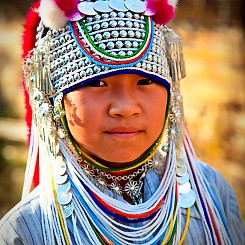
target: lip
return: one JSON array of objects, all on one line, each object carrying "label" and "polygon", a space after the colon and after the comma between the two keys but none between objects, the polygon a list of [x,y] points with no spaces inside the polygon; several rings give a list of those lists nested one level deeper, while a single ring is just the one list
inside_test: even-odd
[{"label": "lip", "polygon": [[142,133],[144,131],[139,129],[138,129],[134,127],[131,127],[122,126],[118,127],[112,128],[104,132],[106,133],[106,134],[120,138],[132,138]]}]

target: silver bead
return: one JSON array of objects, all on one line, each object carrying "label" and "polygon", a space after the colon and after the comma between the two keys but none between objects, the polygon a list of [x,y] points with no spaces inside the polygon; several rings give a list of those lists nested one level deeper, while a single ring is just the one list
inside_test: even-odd
[{"label": "silver bead", "polygon": [[153,72],[157,72],[157,67],[154,63],[154,65],[152,65],[152,68]]},{"label": "silver bead", "polygon": [[148,60],[151,61],[152,61],[152,54],[149,53],[147,57]]},{"label": "silver bead", "polygon": [[101,69],[99,66],[95,66],[94,68],[94,72],[97,73],[98,73],[102,70]]},{"label": "silver bead", "polygon": [[64,37],[66,41],[69,41],[71,39],[71,35],[70,34],[66,34]]},{"label": "silver bead", "polygon": [[92,26],[87,26],[87,31],[90,32],[93,30]]},{"label": "silver bead", "polygon": [[85,64],[88,65],[92,64],[92,63],[87,57],[85,60]]},{"label": "silver bead", "polygon": [[63,56],[65,54],[67,50],[66,51],[66,47],[64,47],[63,46],[62,51]]},{"label": "silver bead", "polygon": [[114,47],[114,43],[111,41],[107,43],[107,48],[109,49],[113,49]]},{"label": "silver bead", "polygon": [[104,40],[105,39],[109,39],[110,37],[110,33],[108,32],[104,32],[103,35]]},{"label": "silver bead", "polygon": [[64,58],[64,62],[67,64],[70,60],[70,57],[69,56],[65,56]]},{"label": "silver bead", "polygon": [[74,75],[74,79],[77,80],[81,77],[80,76],[79,73],[75,73]]},{"label": "silver bead", "polygon": [[60,49],[57,50],[57,55],[60,56],[62,55],[62,50]]},{"label": "silver bead", "polygon": [[72,42],[74,43],[72,44],[74,49],[78,48],[77,47],[77,46],[76,42]]},{"label": "silver bead", "polygon": [[141,32],[137,31],[135,33],[136,38],[141,38]]},{"label": "silver bead", "polygon": [[96,34],[95,36],[95,40],[98,41],[102,40],[102,35],[100,34]]},{"label": "silver bead", "polygon": [[95,24],[94,26],[93,24],[93,30],[95,30],[95,31],[100,29],[100,25],[99,24]]},{"label": "silver bead", "polygon": [[77,63],[74,63],[73,66],[73,71],[78,70],[79,67]]},{"label": "silver bead", "polygon": [[132,52],[131,50],[127,52],[127,55],[132,55],[133,54],[133,50]]},{"label": "silver bead", "polygon": [[119,36],[119,32],[117,31],[112,31],[112,33],[111,34],[113,38],[117,38]]},{"label": "silver bead", "polygon": [[147,70],[151,71],[152,67],[151,64],[148,63],[146,67],[147,69]]},{"label": "silver bead", "polygon": [[84,67],[85,63],[83,60],[80,60],[78,64],[79,67]]},{"label": "silver bead", "polygon": [[119,12],[118,15],[119,18],[124,18],[125,17],[125,13],[123,12]]},{"label": "silver bead", "polygon": [[160,74],[162,74],[162,70],[160,66],[158,66],[157,71],[158,69],[158,74],[162,75]]},{"label": "silver bead", "polygon": [[61,36],[59,40],[61,44],[64,44],[65,43],[65,39],[62,35],[62,38]]},{"label": "silver bead", "polygon": [[156,62],[157,64],[158,58],[155,54],[153,57],[154,62]]},{"label": "silver bead", "polygon": [[89,23],[93,21],[93,17],[87,17],[86,20],[87,23]]},{"label": "silver bead", "polygon": [[120,27],[124,27],[125,26],[125,22],[123,20],[119,20],[118,23],[119,28]]},{"label": "silver bead", "polygon": [[105,29],[106,27],[107,29],[109,25],[108,22],[102,22],[101,27]]},{"label": "silver bead", "polygon": [[77,50],[76,54],[77,58],[82,58],[83,56],[82,52],[79,50]]},{"label": "silver bead", "polygon": [[146,69],[146,63],[144,62],[142,62],[141,67],[144,69]]},{"label": "silver bead", "polygon": [[61,72],[61,76],[64,76],[66,73],[66,69],[62,69]]},{"label": "silver bead", "polygon": [[123,45],[122,41],[117,41],[116,43],[116,47],[119,49],[123,47]]},{"label": "silver bead", "polygon": [[145,36],[145,32],[141,32],[143,33],[141,35],[143,39]]},{"label": "silver bead", "polygon": [[136,35],[135,34],[134,31],[130,30],[128,32],[128,36],[132,38]]},{"label": "silver bead", "polygon": [[74,80],[73,76],[69,76],[68,78],[68,82],[71,83],[75,82],[74,81]]},{"label": "silver bead", "polygon": [[76,56],[73,52],[70,56],[70,60],[72,61],[76,59]]},{"label": "silver bead", "polygon": [[141,67],[141,62],[140,62],[136,64],[136,67],[139,68]]},{"label": "silver bead", "polygon": [[129,41],[125,41],[125,44],[124,44],[126,48],[130,48],[132,45],[133,44]]},{"label": "silver bead", "polygon": [[50,48],[53,49],[55,48],[55,46],[54,42],[50,42]]},{"label": "silver bead", "polygon": [[121,38],[122,37],[126,37],[127,36],[127,32],[125,30],[121,30],[120,33]]},{"label": "silver bead", "polygon": [[118,55],[123,56],[127,55],[126,54],[124,51],[120,51],[118,54]]},{"label": "silver bead", "polygon": [[88,68],[86,71],[86,74],[89,76],[93,74],[93,69],[92,68]]},{"label": "silver bead", "polygon": [[137,22],[134,22],[134,27],[138,29],[140,26],[141,25]]},{"label": "silver bead", "polygon": [[57,47],[60,45],[59,41],[57,40],[54,41],[54,46]]},{"label": "silver bead", "polygon": [[69,52],[73,50],[73,45],[71,44],[70,43],[67,47],[67,49]]},{"label": "silver bead", "polygon": [[101,16],[98,14],[93,17],[93,18],[95,21],[100,20]]},{"label": "silver bead", "polygon": [[59,34],[60,33],[56,30],[53,30],[52,33],[54,37],[58,36]]},{"label": "silver bead", "polygon": [[86,72],[84,70],[80,72],[80,77],[82,78],[86,77]]},{"label": "silver bead", "polygon": [[109,24],[110,24],[111,27],[116,27],[117,26],[117,22],[115,20],[111,20]]},{"label": "silver bead", "polygon": [[144,30],[145,29],[145,25],[142,23],[140,23],[140,28]]},{"label": "silver bead", "polygon": [[136,13],[135,15],[134,13],[134,18],[137,19],[141,18],[140,17],[140,15]]},{"label": "silver bead", "polygon": [[145,18],[144,15],[141,15],[140,18],[142,20],[146,19]]},{"label": "silver bead", "polygon": [[110,15],[111,18],[116,18],[117,17],[117,13],[115,12],[111,12]]},{"label": "silver bead", "polygon": [[70,63],[67,67],[67,71],[70,72],[72,71],[72,65]]},{"label": "silver bead", "polygon": [[117,53],[113,51],[114,52],[109,53],[112,55],[117,56]]},{"label": "silver bead", "polygon": [[109,14],[105,13],[100,16],[104,19],[107,19],[109,16]]},{"label": "silver bead", "polygon": [[103,49],[104,51],[106,47],[107,46],[103,43],[100,43],[99,46],[99,48]]},{"label": "silver bead", "polygon": [[127,22],[126,20],[126,26],[131,28],[133,26],[133,22],[128,20]]},{"label": "silver bead", "polygon": [[133,42],[133,46],[134,48],[138,48],[139,44],[138,42],[134,41]]},{"label": "silver bead", "polygon": [[127,12],[126,15],[127,18],[132,18],[133,16],[131,12]]}]

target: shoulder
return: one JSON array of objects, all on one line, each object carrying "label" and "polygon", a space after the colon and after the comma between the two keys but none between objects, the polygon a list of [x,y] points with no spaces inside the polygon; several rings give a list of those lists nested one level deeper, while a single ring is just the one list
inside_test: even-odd
[{"label": "shoulder", "polygon": [[203,175],[206,180],[206,184],[210,190],[211,194],[216,202],[216,206],[222,211],[227,222],[227,225],[235,245],[236,244],[245,244],[245,228],[244,223],[242,219],[238,202],[235,194],[231,186],[219,172],[210,166],[202,162],[198,162],[199,166]]},{"label": "shoulder", "polygon": [[42,237],[41,218],[41,214],[39,198],[39,192],[37,187],[25,198],[21,201],[12,209],[4,216],[0,222],[0,244],[42,244]]}]

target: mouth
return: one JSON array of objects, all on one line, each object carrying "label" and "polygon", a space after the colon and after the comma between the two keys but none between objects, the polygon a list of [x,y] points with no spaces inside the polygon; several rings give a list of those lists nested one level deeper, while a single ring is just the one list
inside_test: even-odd
[{"label": "mouth", "polygon": [[135,137],[144,132],[143,130],[140,130],[133,127],[118,127],[110,129],[107,131],[105,131],[106,134],[119,138],[131,138]]}]

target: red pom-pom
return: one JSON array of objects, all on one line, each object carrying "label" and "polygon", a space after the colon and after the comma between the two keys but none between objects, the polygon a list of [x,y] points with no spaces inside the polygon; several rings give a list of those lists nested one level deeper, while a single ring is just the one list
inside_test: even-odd
[{"label": "red pom-pom", "polygon": [[54,0],[54,1],[58,7],[62,10],[67,18],[69,18],[73,16],[74,14],[78,12],[78,7],[77,7],[79,2],[81,1],[77,0],[73,0],[69,1],[59,0]]},{"label": "red pom-pom", "polygon": [[168,3],[168,0],[147,0],[147,7],[146,5],[147,10],[155,13],[153,17],[156,24],[166,24],[171,20],[174,18],[175,14],[174,15],[174,10],[175,6]]},{"label": "red pom-pom", "polygon": [[[22,51],[23,49],[22,58],[25,58],[28,54],[35,46],[37,32],[37,28],[39,24],[40,20],[40,18],[38,14],[38,9],[40,5],[40,1],[36,1],[32,6],[30,10],[27,14],[25,20],[23,36]],[[30,133],[32,118],[32,110],[30,105],[29,96],[24,84],[24,79],[22,79],[22,84],[24,91],[25,102],[26,114],[26,122],[28,129],[28,146],[30,142]],[[37,158],[35,170],[33,180],[34,186],[37,186],[39,183],[39,169],[38,158]]]}]

